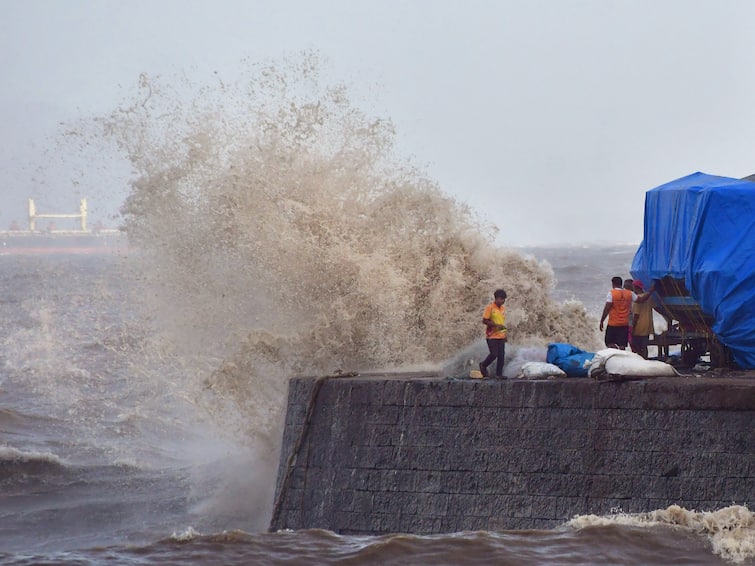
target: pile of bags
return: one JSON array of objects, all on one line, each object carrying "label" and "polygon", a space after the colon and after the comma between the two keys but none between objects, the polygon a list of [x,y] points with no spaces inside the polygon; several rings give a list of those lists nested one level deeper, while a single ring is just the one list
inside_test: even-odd
[{"label": "pile of bags", "polygon": [[539,379],[559,377],[591,377],[597,379],[617,376],[628,377],[655,377],[680,375],[670,364],[655,360],[646,360],[639,355],[629,351],[614,349],[606,349],[593,353],[584,351],[570,344],[560,343],[549,343],[547,350],[546,362],[532,361],[523,364],[517,377],[527,379]]}]

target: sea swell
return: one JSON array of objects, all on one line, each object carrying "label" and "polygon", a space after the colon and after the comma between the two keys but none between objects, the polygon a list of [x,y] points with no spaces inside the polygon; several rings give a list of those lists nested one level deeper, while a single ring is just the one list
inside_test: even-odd
[{"label": "sea swell", "polygon": [[50,476],[63,474],[67,465],[57,456],[48,452],[22,451],[8,446],[0,446],[0,486],[6,494],[11,487],[22,483],[26,484],[30,481],[42,481]]}]

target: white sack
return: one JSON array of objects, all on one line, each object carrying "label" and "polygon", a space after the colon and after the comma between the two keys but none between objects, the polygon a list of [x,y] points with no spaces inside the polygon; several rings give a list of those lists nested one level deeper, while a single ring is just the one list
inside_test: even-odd
[{"label": "white sack", "polygon": [[646,360],[636,353],[615,349],[605,349],[597,352],[590,365],[588,372],[589,377],[597,377],[603,375],[632,376],[654,377],[679,375],[673,366],[657,360]]},{"label": "white sack", "polygon": [[551,377],[566,377],[567,375],[562,369],[555,365],[545,362],[526,362],[521,367],[521,369],[517,377],[527,379],[541,379]]}]

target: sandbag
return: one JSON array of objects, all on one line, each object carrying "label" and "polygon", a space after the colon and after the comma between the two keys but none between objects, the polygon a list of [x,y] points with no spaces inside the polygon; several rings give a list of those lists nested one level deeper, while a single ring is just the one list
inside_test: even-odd
[{"label": "sandbag", "polygon": [[583,377],[587,376],[590,363],[592,361],[594,354],[589,352],[584,351],[570,344],[562,343],[548,343],[546,361],[557,366],[565,372],[568,376],[575,377]]},{"label": "sandbag", "polygon": [[617,376],[660,377],[667,376],[675,376],[680,375],[672,365],[656,360],[647,360],[638,354],[628,351],[609,348],[596,352],[588,369],[588,376],[597,378],[608,375]]},{"label": "sandbag", "polygon": [[518,378],[531,379],[541,379],[555,377],[565,377],[568,375],[560,368],[553,364],[545,362],[527,362],[523,364],[519,373]]}]

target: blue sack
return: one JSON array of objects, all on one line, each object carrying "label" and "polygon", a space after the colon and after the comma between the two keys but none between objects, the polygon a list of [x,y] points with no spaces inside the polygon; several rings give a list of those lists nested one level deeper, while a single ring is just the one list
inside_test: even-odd
[{"label": "blue sack", "polygon": [[569,377],[587,377],[589,365],[595,354],[584,351],[572,345],[564,343],[549,343],[547,349],[547,362],[555,365],[564,371]]}]

